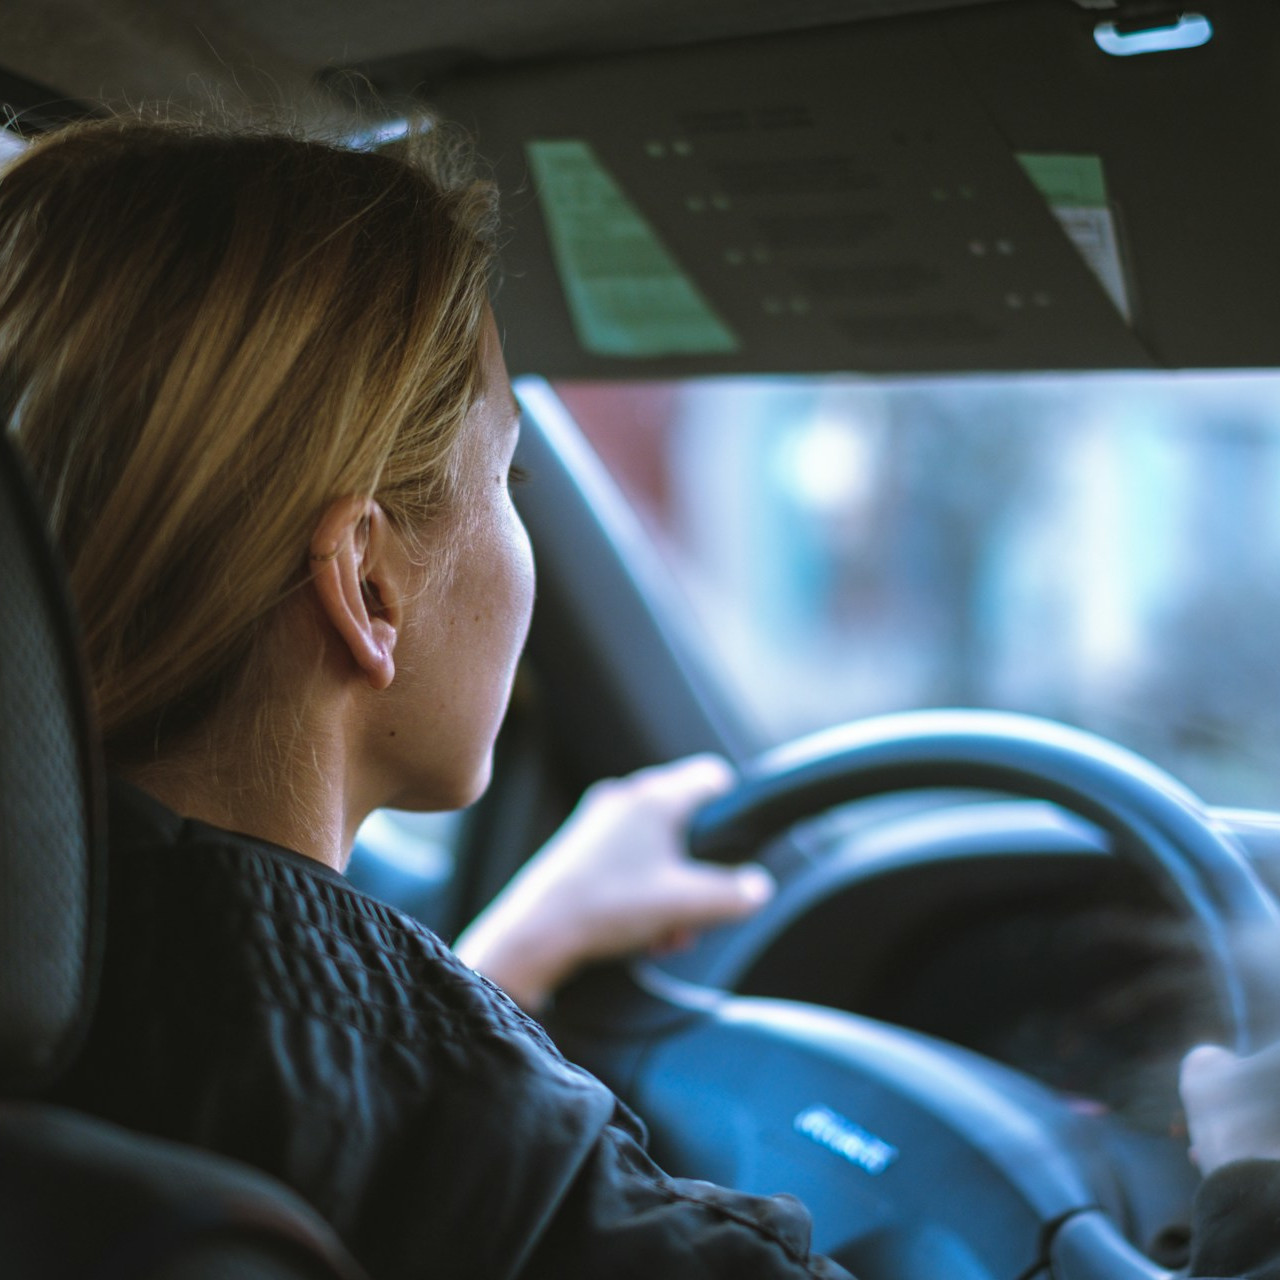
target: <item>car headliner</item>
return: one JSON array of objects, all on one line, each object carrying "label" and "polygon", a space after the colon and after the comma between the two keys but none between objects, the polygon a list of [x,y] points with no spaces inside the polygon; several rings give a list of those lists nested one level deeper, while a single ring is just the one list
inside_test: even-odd
[{"label": "car headliner", "polygon": [[7,69],[85,101],[157,99],[201,103],[210,90],[271,105],[306,97],[321,70],[410,55],[435,66],[466,58],[517,61],[571,53],[616,51],[805,28],[999,0],[792,0],[784,6],[768,0],[566,0],[365,0],[357,6],[343,0],[184,0],[158,5],[151,0],[2,0],[0,14],[5,36],[3,62]]}]

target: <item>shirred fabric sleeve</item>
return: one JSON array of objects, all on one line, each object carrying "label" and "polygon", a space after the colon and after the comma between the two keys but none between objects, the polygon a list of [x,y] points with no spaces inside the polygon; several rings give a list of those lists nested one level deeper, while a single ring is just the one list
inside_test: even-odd
[{"label": "shirred fabric sleeve", "polygon": [[833,1280],[844,1272],[808,1255],[809,1215],[788,1197],[762,1199],[667,1176],[644,1154],[642,1126],[599,1080],[565,1060],[543,1030],[490,984],[466,968],[432,932],[299,854],[179,817],[141,795],[117,792],[114,808],[107,953],[97,1015],[78,1067],[64,1083],[61,1101],[134,1128],[222,1153],[272,1175],[296,1191],[328,1221],[375,1280],[585,1280],[642,1277],[646,1280]]},{"label": "shirred fabric sleeve", "polygon": [[706,1182],[668,1177],[648,1156],[639,1142],[641,1134],[626,1109],[620,1107],[614,1122],[604,1129],[521,1275],[521,1280],[561,1280],[565,1277],[609,1276],[611,1280],[673,1280],[848,1280],[848,1273],[837,1264],[809,1252],[810,1218],[798,1201],[789,1196],[758,1197],[728,1190]]},{"label": "shirred fabric sleeve", "polygon": [[1242,1160],[1222,1167],[1207,1178],[1196,1197],[1193,1228],[1193,1249],[1189,1275],[1196,1278],[1235,1278],[1251,1280],[1280,1280],[1280,1160]]}]

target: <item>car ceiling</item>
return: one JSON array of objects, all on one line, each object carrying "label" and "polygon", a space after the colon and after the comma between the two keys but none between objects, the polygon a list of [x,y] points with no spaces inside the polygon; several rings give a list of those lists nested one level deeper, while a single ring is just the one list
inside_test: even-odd
[{"label": "car ceiling", "polygon": [[417,50],[439,55],[453,50],[504,61],[575,53],[626,50],[832,25],[849,21],[984,2],[980,0],[791,0],[785,7],[772,0],[590,0],[490,0],[480,5],[471,0],[417,0],[373,0],[356,8],[342,0],[286,0],[268,6],[245,1],[220,5],[242,30],[269,46],[316,68],[335,59],[359,63]]},{"label": "car ceiling", "polygon": [[56,0],[2,0],[0,11],[5,39],[1,61],[8,70],[87,102],[153,99],[200,103],[210,91],[271,103],[305,96],[323,71],[405,58],[436,69],[464,60],[517,61],[576,53],[626,50],[824,26],[862,19],[1000,0],[791,0],[784,6],[773,0],[534,0],[304,0]]},{"label": "car ceiling", "polygon": [[[1171,19],[1158,0],[1011,0],[564,0],[427,3],[404,0],[232,0],[156,4],[149,0],[0,0],[4,70],[33,83],[20,105],[63,97],[88,103],[221,101],[232,108],[285,107],[291,118],[333,129],[370,123],[370,101],[352,102],[353,83],[376,89],[374,112],[397,113],[407,99],[426,100],[471,129],[504,190],[512,229],[499,301],[513,371],[582,377],[668,377],[707,373],[847,371],[891,372],[1280,366],[1280,302],[1271,229],[1280,224],[1280,7],[1265,0],[1201,0],[1216,32],[1208,47],[1149,58],[1105,58],[1092,41],[1095,23],[1110,16],[1151,26]],[[590,311],[598,264],[566,261],[583,220],[557,226],[553,169],[538,170],[534,146],[566,143],[650,240],[702,314],[692,336],[605,334]],[[1125,294],[1123,315],[1024,159],[1040,156],[1083,158],[1105,176],[1105,229]],[[653,164],[653,151],[678,144],[687,164]],[[704,194],[724,216],[690,216]]]}]

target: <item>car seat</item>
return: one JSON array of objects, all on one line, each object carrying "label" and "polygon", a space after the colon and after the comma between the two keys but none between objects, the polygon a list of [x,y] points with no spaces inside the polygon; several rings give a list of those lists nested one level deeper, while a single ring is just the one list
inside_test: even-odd
[{"label": "car seat", "polygon": [[0,432],[0,1268],[7,1280],[66,1276],[86,1280],[144,1277],[159,1280],[360,1280],[364,1275],[328,1227],[298,1197],[265,1175],[222,1157],[141,1135],[40,1100],[72,1060],[91,1015],[104,926],[105,853],[102,840],[102,790],[97,745],[90,728],[76,629],[62,573],[21,463],[8,439]]}]

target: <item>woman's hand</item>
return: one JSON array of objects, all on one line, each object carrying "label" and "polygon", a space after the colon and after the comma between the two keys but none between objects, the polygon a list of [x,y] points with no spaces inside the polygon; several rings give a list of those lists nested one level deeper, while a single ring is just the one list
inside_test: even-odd
[{"label": "woman's hand", "polygon": [[695,810],[729,789],[735,779],[731,767],[718,756],[697,756],[593,785],[555,836],[536,854],[458,940],[454,950],[466,962],[505,989],[524,1009],[538,1011],[560,984],[586,963],[685,944],[697,930],[747,916],[771,897],[775,886],[769,873],[757,865],[728,868],[692,861],[685,850],[684,833]]},{"label": "woman's hand", "polygon": [[1202,1045],[1192,1050],[1181,1063],[1180,1089],[1187,1118],[1192,1156],[1205,1176],[1231,1161],[1252,1158],[1280,1159],[1280,1043],[1243,1058],[1217,1045]]}]

